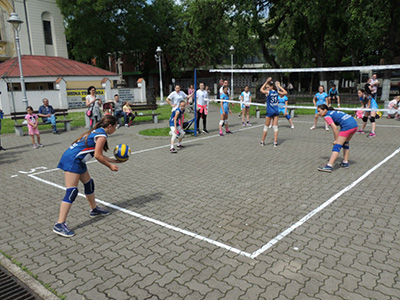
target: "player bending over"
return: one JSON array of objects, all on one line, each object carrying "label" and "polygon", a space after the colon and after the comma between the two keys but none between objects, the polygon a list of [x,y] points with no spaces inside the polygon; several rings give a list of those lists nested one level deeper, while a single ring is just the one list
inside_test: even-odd
[{"label": "player bending over", "polygon": [[[334,108],[328,106],[324,104],[317,106],[319,116],[323,117],[326,122],[330,125],[333,131],[334,137],[332,153],[329,162],[325,166],[317,168],[319,171],[328,172],[332,172],[334,164],[340,152],[341,148],[343,148],[343,160],[339,165],[344,168],[349,168],[349,142],[358,129],[358,125],[355,119],[350,115],[340,111],[335,111]],[[337,125],[340,125],[340,131],[338,130]]]},{"label": "player bending over", "polygon": [[76,140],[72,144],[64,153],[59,161],[58,168],[65,170],[65,177],[66,193],[60,207],[59,217],[57,222],[54,227],[53,231],[58,234],[65,237],[70,237],[74,236],[74,232],[66,225],[66,219],[72,205],[78,194],[78,182],[81,181],[84,186],[84,192],[91,208],[90,215],[92,217],[108,215],[110,212],[103,209],[96,205],[94,192],[95,188],[93,180],[89,174],[86,164],[93,156],[102,164],[106,166],[112,171],[118,171],[118,166],[111,163],[120,163],[115,159],[104,156],[103,151],[109,150],[107,137],[115,132],[118,122],[117,118],[111,115],[106,115],[90,130],[84,133]]},{"label": "player bending over", "polygon": [[372,97],[369,83],[368,82],[365,86],[365,90],[361,89],[358,90],[358,95],[360,100],[362,104],[361,108],[365,108],[372,109],[372,110],[373,111],[369,110],[364,111],[363,124],[361,129],[356,132],[363,135],[365,132],[364,130],[367,124],[368,118],[369,116],[372,127],[371,130],[367,137],[372,138],[376,136],[375,129],[376,129],[376,125],[375,120],[378,107],[378,106],[374,98]]},{"label": "player bending over", "polygon": [[183,125],[184,121],[184,116],[185,108],[186,104],[184,100],[180,100],[178,107],[176,110],[172,111],[169,123],[172,134],[171,142],[171,146],[170,153],[177,153],[176,149],[174,148],[174,144],[177,137],[178,137],[178,142],[177,147],[178,149],[182,149],[184,147],[181,143],[185,133],[181,127],[180,123],[181,124]]}]

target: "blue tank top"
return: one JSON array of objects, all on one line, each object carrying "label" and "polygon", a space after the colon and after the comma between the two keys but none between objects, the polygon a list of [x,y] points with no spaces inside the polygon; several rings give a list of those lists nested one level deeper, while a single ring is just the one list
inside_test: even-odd
[{"label": "blue tank top", "polygon": [[319,93],[315,94],[315,96],[317,100],[316,104],[317,106],[322,104],[326,104],[326,97],[328,97],[328,96],[324,91],[323,93]]},{"label": "blue tank top", "polygon": [[171,126],[175,126],[174,121],[175,118],[178,113],[180,118],[181,117],[183,112],[185,111],[182,112],[180,108],[175,109],[177,110],[172,111],[171,116],[169,120],[169,125]]},{"label": "blue tank top", "polygon": [[286,96],[280,97],[282,96],[278,96],[279,107],[282,108],[286,107],[285,106],[286,101],[288,101],[288,97]]},{"label": "blue tank top", "polygon": [[92,131],[89,135],[86,142],[85,140],[86,136],[82,138],[77,142],[73,144],[66,150],[64,154],[72,160],[78,159],[85,163],[91,159],[94,155],[96,142],[98,137],[103,137],[108,138],[104,128],[99,128]]},{"label": "blue tank top", "polygon": [[270,91],[269,92],[266,100],[267,108],[267,112],[270,113],[276,111],[274,112],[278,112],[279,111],[278,106],[278,97],[279,95],[277,91],[273,90],[272,90]]},{"label": "blue tank top", "polygon": [[[224,109],[224,110],[228,110],[229,108],[229,102],[222,101],[222,102]],[[229,100],[229,96],[223,93],[221,95],[221,99],[228,100]]]},{"label": "blue tank top", "polygon": [[337,111],[331,110],[332,111],[328,111],[324,118],[328,118],[330,117],[336,125],[340,125],[342,131],[344,131],[349,130],[353,128],[358,127],[358,125],[356,121],[352,116],[341,111]]}]

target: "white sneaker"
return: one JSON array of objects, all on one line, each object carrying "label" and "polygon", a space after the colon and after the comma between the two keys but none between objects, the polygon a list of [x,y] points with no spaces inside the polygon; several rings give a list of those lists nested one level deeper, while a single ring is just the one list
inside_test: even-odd
[{"label": "white sneaker", "polygon": [[127,124],[125,124],[125,127],[128,128],[130,126]]},{"label": "white sneaker", "polygon": [[329,131],[329,127],[325,127],[325,130],[328,131]]},{"label": "white sneaker", "polygon": [[294,129],[294,125],[293,126],[292,124],[291,129]]},{"label": "white sneaker", "polygon": [[33,147],[33,149],[38,149],[40,147],[36,144],[34,144]]},{"label": "white sneaker", "polygon": [[310,129],[310,130],[314,130],[316,127],[313,125]]},{"label": "white sneaker", "polygon": [[116,129],[120,128],[120,124],[117,124],[117,125]]}]

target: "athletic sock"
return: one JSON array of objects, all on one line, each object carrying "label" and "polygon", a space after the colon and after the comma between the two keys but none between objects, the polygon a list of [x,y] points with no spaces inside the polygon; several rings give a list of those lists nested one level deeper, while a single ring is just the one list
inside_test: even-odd
[{"label": "athletic sock", "polygon": [[327,166],[331,167],[333,166],[328,163]]}]

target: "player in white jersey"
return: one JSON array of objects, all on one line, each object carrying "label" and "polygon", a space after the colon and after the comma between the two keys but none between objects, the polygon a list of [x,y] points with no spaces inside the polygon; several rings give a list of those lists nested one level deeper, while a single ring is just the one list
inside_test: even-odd
[{"label": "player in white jersey", "polygon": [[246,126],[245,119],[245,115],[247,115],[247,126],[251,126],[251,124],[249,121],[249,114],[251,103],[251,94],[249,90],[249,86],[245,86],[245,88],[243,92],[241,93],[242,111],[242,126]]}]

